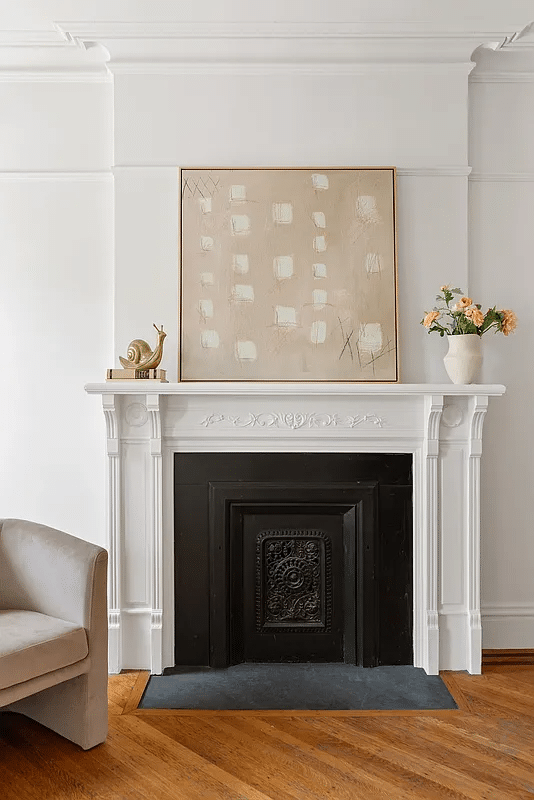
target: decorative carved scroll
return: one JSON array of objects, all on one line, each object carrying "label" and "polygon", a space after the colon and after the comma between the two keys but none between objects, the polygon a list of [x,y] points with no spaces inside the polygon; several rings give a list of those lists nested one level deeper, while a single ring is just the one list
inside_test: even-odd
[{"label": "decorative carved scroll", "polygon": [[200,424],[207,428],[219,425],[237,428],[248,428],[253,427],[287,429],[295,430],[302,429],[320,429],[334,427],[353,429],[364,423],[370,423],[382,429],[385,420],[375,414],[353,415],[341,417],[337,414],[319,413],[288,413],[270,412],[254,413],[250,412],[247,416],[236,416],[212,413],[205,417]]}]

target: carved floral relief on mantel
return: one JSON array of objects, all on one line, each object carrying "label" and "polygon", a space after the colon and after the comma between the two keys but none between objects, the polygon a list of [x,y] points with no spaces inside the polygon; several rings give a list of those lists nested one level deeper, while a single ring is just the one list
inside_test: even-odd
[{"label": "carved floral relief on mantel", "polygon": [[380,428],[384,426],[386,420],[374,414],[341,416],[337,414],[317,413],[294,413],[264,412],[256,414],[251,412],[246,416],[238,416],[212,413],[203,419],[200,424],[206,428],[217,426],[240,428],[250,428],[254,427],[265,428],[292,429],[290,430],[338,427],[348,429],[353,429],[365,423],[370,423]]}]

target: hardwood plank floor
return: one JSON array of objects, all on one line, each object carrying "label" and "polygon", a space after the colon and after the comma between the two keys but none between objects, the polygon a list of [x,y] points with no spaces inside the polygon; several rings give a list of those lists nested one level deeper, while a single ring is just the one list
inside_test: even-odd
[{"label": "hardwood plank floor", "polygon": [[422,800],[497,800],[534,799],[534,665],[487,665],[482,676],[443,672],[442,676],[460,708],[454,711],[308,712],[209,712],[136,710],[149,674],[141,672],[127,672],[109,679],[110,732],[106,743],[87,752],[25,717],[8,712],[0,714],[0,800],[195,800]]}]

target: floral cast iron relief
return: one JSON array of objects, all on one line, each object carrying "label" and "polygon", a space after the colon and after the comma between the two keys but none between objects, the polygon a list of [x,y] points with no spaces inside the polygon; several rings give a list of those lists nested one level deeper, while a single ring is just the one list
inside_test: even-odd
[{"label": "floral cast iron relief", "polygon": [[260,532],[257,537],[256,558],[256,626],[258,632],[279,628],[289,632],[326,632],[330,631],[332,602],[331,591],[331,544],[328,536],[319,530],[270,530]]},{"label": "floral cast iron relief", "polygon": [[358,415],[349,415],[342,417],[337,414],[315,413],[294,413],[264,412],[256,414],[251,412],[246,416],[236,416],[224,414],[211,414],[204,418],[200,424],[207,428],[219,425],[227,427],[240,428],[271,428],[296,430],[301,429],[321,429],[335,427],[353,429],[364,423],[370,423],[378,427],[382,428],[384,424],[384,419],[374,414]]}]

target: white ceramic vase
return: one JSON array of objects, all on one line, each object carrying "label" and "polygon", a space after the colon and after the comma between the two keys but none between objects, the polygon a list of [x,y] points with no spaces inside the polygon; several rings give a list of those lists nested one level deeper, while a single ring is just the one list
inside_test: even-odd
[{"label": "white ceramic vase", "polygon": [[450,335],[446,337],[448,341],[449,347],[448,352],[443,359],[447,373],[454,384],[470,384],[476,381],[482,362],[481,343],[481,337],[476,334],[465,334],[463,335]]}]

